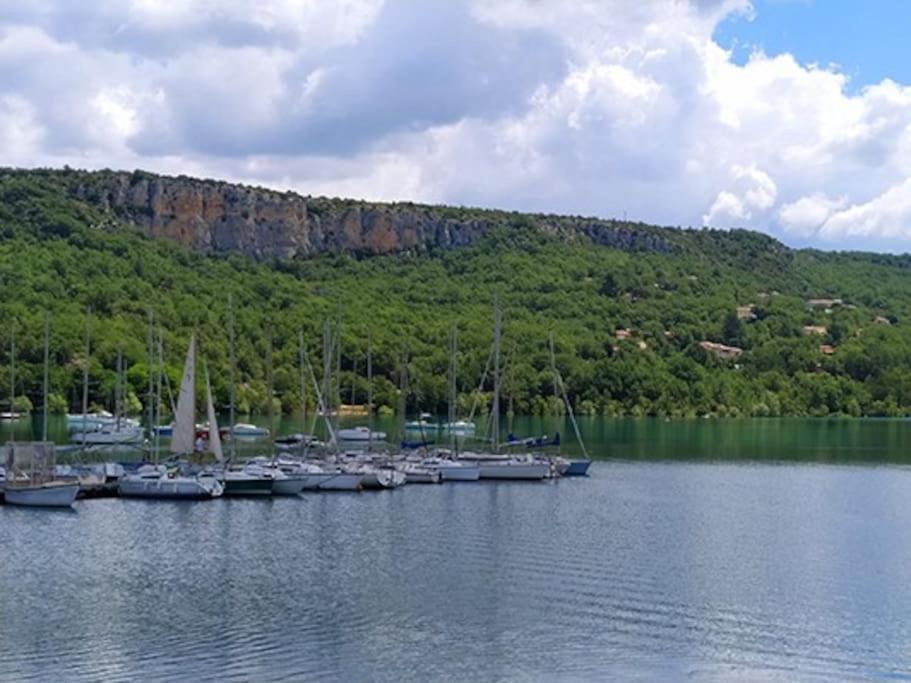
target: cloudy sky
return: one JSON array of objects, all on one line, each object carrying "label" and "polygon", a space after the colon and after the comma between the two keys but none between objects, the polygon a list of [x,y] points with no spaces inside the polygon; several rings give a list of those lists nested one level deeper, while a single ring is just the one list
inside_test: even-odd
[{"label": "cloudy sky", "polygon": [[637,219],[671,225],[757,228],[795,245],[911,251],[911,62],[901,29],[911,23],[910,3],[839,0],[292,0],[0,0],[0,165],[133,168],[225,178],[314,194],[435,202]]}]

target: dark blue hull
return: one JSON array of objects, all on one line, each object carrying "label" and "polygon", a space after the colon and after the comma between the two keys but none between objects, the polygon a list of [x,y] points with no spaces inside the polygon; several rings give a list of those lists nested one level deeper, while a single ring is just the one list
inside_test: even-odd
[{"label": "dark blue hull", "polygon": [[592,462],[591,460],[571,460],[568,469],[563,474],[563,476],[586,476],[589,468]]}]

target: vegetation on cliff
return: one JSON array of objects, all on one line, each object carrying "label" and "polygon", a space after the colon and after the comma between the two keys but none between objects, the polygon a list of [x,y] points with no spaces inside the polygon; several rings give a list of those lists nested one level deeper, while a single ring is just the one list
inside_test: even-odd
[{"label": "vegetation on cliff", "polygon": [[[2,172],[0,184],[0,395],[8,384],[8,338],[14,333],[17,347],[17,394],[41,405],[43,314],[50,311],[53,407],[74,408],[80,403],[86,309],[92,310],[91,401],[111,405],[117,348],[124,350],[131,405],[139,407],[147,388],[146,325],[150,309],[162,331],[170,381],[176,385],[189,332],[196,329],[220,405],[228,401],[228,295],[235,299],[240,408],[264,408],[268,329],[273,332],[276,397],[285,411],[299,407],[298,334],[302,328],[311,357],[319,367],[321,323],[342,311],[342,400],[366,400],[365,361],[368,332],[373,337],[376,405],[398,406],[398,373],[404,361],[409,373],[408,410],[442,410],[446,400],[447,337],[452,324],[459,327],[460,401],[469,404],[491,348],[491,299],[499,291],[504,310],[505,400],[518,414],[556,410],[546,340],[553,333],[559,365],[576,408],[583,413],[672,416],[723,415],[911,415],[911,258],[900,256],[789,250],[768,237],[744,231],[688,231],[642,227],[667,250],[610,249],[582,233],[571,236],[541,227],[552,219],[501,212],[480,212],[491,227],[468,246],[367,257],[340,252],[283,260],[255,260],[236,254],[205,255],[166,240],[151,240],[99,205],[74,198],[63,172]],[[458,221],[462,209],[441,209]],[[703,341],[736,349],[727,354]],[[316,203],[330,211],[333,199]]]}]

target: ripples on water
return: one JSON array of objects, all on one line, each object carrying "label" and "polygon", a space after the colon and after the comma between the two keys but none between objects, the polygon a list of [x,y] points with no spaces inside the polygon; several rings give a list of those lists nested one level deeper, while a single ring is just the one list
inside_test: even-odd
[{"label": "ripples on water", "polygon": [[229,500],[192,504],[112,500],[80,501],[74,514],[0,507],[0,629],[0,680],[273,680],[302,678],[360,680],[677,680],[911,679],[911,471],[901,468],[596,462],[592,478],[536,484],[510,483],[411,487],[391,492],[305,496],[301,499]]}]

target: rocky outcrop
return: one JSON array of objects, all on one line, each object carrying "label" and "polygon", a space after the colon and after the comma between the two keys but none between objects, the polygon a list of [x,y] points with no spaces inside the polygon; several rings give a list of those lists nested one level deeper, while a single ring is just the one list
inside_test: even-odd
[{"label": "rocky outcrop", "polygon": [[86,203],[102,207],[138,227],[151,236],[171,239],[194,249],[210,253],[238,252],[257,258],[287,258],[329,252],[343,252],[366,255],[451,248],[473,244],[495,228],[542,230],[566,240],[583,240],[627,251],[670,251],[673,247],[661,230],[637,224],[601,220],[403,204],[378,204],[302,196],[294,193],[184,177],[168,177],[140,172],[79,172],[68,184],[73,195]]}]

